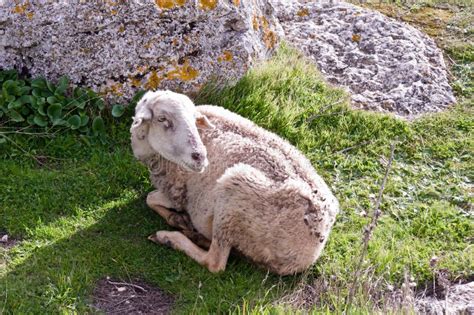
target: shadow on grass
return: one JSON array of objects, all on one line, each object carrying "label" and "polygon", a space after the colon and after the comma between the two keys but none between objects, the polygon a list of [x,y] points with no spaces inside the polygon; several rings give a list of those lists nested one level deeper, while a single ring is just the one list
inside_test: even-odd
[{"label": "shadow on grass", "polygon": [[38,245],[48,241],[48,235],[43,236],[39,233],[39,239],[26,240],[9,252],[11,268],[1,281],[0,300],[6,300],[5,313],[27,313],[69,311],[87,311],[92,301],[92,292],[97,281],[105,276],[109,276],[127,281],[133,278],[139,278],[168,292],[176,298],[175,310],[182,312],[226,312],[230,309],[242,304],[243,299],[252,301],[270,292],[269,297],[275,292],[274,284],[284,285],[292,279],[282,280],[277,277],[268,275],[240,258],[231,257],[226,272],[218,275],[213,275],[183,254],[147,241],[147,235],[161,229],[169,229],[161,219],[144,204],[145,194],[132,196],[124,203],[111,207],[105,206],[107,210],[84,229],[74,230],[74,226],[84,226],[84,217],[71,217],[63,222],[54,222],[43,229],[45,234],[65,231],[69,229],[74,231],[49,245]]}]

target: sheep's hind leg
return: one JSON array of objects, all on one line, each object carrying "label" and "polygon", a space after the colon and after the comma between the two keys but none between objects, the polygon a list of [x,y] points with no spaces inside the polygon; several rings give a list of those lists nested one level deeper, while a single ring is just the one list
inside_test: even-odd
[{"label": "sheep's hind leg", "polygon": [[217,240],[213,239],[209,249],[207,252],[199,247],[183,234],[181,232],[159,231],[148,237],[151,241],[162,244],[183,252],[203,266],[207,267],[209,271],[214,273],[225,270],[231,247],[229,246],[223,246],[218,244]]},{"label": "sheep's hind leg", "polygon": [[170,210],[167,208],[173,208],[172,202],[159,190],[156,190],[149,193],[146,201],[147,205],[162,217],[166,220],[167,224],[171,226],[179,229],[193,231],[193,227],[190,221],[189,216],[185,213],[178,213]]}]

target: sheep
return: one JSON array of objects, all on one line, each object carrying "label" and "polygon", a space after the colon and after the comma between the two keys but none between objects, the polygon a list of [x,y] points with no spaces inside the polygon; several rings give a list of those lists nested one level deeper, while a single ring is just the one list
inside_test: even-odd
[{"label": "sheep", "polygon": [[[286,141],[246,119],[221,107],[208,105],[196,106],[187,96],[169,91],[148,91],[136,106],[131,129],[131,143],[134,156],[148,167],[152,184],[156,189],[148,194],[146,204],[163,217],[172,226],[182,229],[182,231],[158,231],[148,238],[157,243],[169,246],[184,253],[212,272],[219,272],[225,270],[230,251],[234,249],[255,263],[279,275],[288,275],[304,271],[316,261],[325,245],[339,209],[338,201],[304,155]],[[211,242],[208,250],[199,247],[191,239],[190,228]]]}]

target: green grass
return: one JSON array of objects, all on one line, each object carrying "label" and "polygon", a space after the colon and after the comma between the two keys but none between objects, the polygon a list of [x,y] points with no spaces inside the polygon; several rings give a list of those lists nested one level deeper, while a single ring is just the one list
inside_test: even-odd
[{"label": "green grass", "polygon": [[[390,143],[396,143],[395,161],[384,195],[382,206],[383,214],[369,246],[368,256],[363,266],[362,282],[379,277],[385,283],[400,286],[407,271],[419,285],[432,280],[433,272],[428,263],[434,254],[440,258],[438,268],[447,268],[452,279],[470,277],[474,268],[474,249],[471,244],[474,227],[472,210],[473,150],[474,112],[468,98],[447,112],[428,116],[410,123],[389,116],[351,110],[347,104],[347,96],[340,90],[327,86],[314,68],[292,50],[283,47],[272,60],[253,70],[233,86],[219,89],[210,85],[199,95],[197,102],[221,105],[246,117],[288,139],[308,156],[317,170],[330,185],[341,203],[342,209],[323,255],[314,267],[304,275],[282,278],[267,274],[240,258],[232,257],[225,273],[214,276],[181,253],[150,243],[145,237],[157,230],[169,227],[145,205],[145,196],[151,189],[147,172],[132,156],[129,144],[130,113],[119,122],[112,123],[108,143],[83,144],[79,137],[69,134],[46,138],[9,137],[23,149],[14,148],[7,142],[0,145],[0,227],[22,241],[10,250],[3,250],[3,269],[0,261],[0,308],[6,313],[27,313],[90,312],[91,293],[97,280],[107,275],[127,280],[136,276],[176,296],[176,313],[262,312],[277,313],[283,309],[268,303],[278,299],[300,283],[327,280],[328,288],[317,303],[319,311],[342,311],[361,247],[362,229],[370,219],[360,214],[371,211],[384,170],[383,158],[388,156]],[[361,311],[373,308],[379,301],[372,299],[360,288],[354,302]],[[38,156],[47,156],[45,165],[38,165]]]}]

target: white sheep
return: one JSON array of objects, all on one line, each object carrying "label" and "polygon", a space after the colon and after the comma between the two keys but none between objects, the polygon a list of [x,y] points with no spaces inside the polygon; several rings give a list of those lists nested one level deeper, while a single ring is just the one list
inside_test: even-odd
[{"label": "white sheep", "polygon": [[[159,231],[149,237],[153,241],[170,246],[183,252],[213,272],[224,271],[231,248],[235,249],[254,262],[280,275],[294,274],[303,271],[313,264],[319,256],[325,244],[339,208],[338,202],[322,179],[318,176],[308,160],[294,147],[276,135],[261,128],[245,118],[219,107],[206,105],[196,107],[187,96],[169,91],[146,92],[137,105],[133,124],[131,128],[131,140],[134,156],[149,167],[152,182],[156,189],[147,196],[147,204],[167,220],[170,225],[182,228],[184,232],[174,231]],[[187,213],[195,230],[211,242],[208,252],[192,242],[185,231],[188,227],[185,217],[170,209]]]}]

